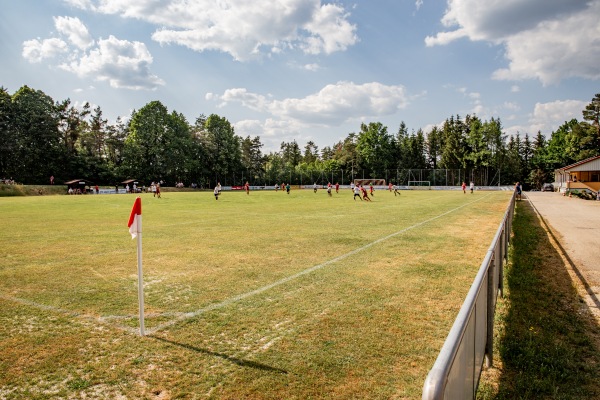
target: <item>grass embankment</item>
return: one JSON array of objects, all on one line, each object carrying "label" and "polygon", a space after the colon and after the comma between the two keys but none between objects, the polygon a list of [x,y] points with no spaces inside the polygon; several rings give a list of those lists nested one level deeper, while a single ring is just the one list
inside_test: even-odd
[{"label": "grass embankment", "polygon": [[0,184],[0,197],[27,196],[55,195],[60,194],[67,194],[67,187],[63,185],[27,185],[13,184],[9,185],[5,184]]},{"label": "grass embankment", "polygon": [[144,339],[137,336],[137,285],[135,244],[125,226],[135,195],[50,196],[0,199],[0,209],[6,229],[0,230],[0,360],[0,399],[84,398],[345,399],[420,399],[422,386],[476,274],[506,208],[510,193],[411,191],[397,197],[386,191],[377,191],[372,203],[354,201],[350,190],[328,197],[325,191],[296,190],[289,195],[279,192],[224,193],[217,202],[210,193],[163,193],[162,200],[143,193],[144,274],[147,330],[163,327]]},{"label": "grass embankment", "polygon": [[513,228],[514,236],[511,246],[510,261],[506,270],[505,298],[499,302],[496,316],[495,367],[483,374],[478,399],[600,399],[600,329],[577,290],[567,261],[542,222],[527,201],[518,202]]}]

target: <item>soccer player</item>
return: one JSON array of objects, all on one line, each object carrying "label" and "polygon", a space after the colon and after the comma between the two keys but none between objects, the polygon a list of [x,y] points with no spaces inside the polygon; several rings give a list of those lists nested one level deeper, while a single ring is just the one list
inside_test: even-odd
[{"label": "soccer player", "polygon": [[392,192],[393,186],[396,186],[394,185],[390,182],[388,186],[390,192]]},{"label": "soccer player", "polygon": [[370,195],[373,196],[374,196],[374,188],[372,184],[368,185],[370,186]]},{"label": "soccer player", "polygon": [[363,195],[363,199],[367,201],[371,201],[371,200],[368,195],[367,190],[362,186],[361,185],[361,190]]},{"label": "soccer player", "polygon": [[218,200],[218,197],[220,193],[218,186],[219,185],[215,186],[214,191],[215,200]]},{"label": "soccer player", "polygon": [[248,196],[249,194],[249,184],[247,181],[244,186],[245,190],[247,194]]},{"label": "soccer player", "polygon": [[463,180],[462,185],[462,187],[461,185],[464,194],[466,194],[466,184]]},{"label": "soccer player", "polygon": [[360,195],[360,188],[358,186],[354,186],[353,189],[354,194],[353,199],[355,200],[357,196],[362,202],[362,199]]},{"label": "soccer player", "polygon": [[472,180],[470,183],[470,190],[471,194],[473,194],[474,188],[474,183]]},{"label": "soccer player", "polygon": [[290,186],[289,182],[286,186],[285,184],[286,191],[289,196],[290,190]]},{"label": "soccer player", "polygon": [[314,193],[317,193],[317,186],[316,181],[313,186]]},{"label": "soccer player", "polygon": [[339,183],[336,183],[335,187],[336,193],[339,193],[339,185],[340,187]]},{"label": "soccer player", "polygon": [[332,187],[331,183],[328,183],[327,190],[328,196],[331,197],[332,195]]},{"label": "soccer player", "polygon": [[398,189],[398,188],[395,184],[392,186],[394,193],[395,197],[396,196],[401,194]]}]

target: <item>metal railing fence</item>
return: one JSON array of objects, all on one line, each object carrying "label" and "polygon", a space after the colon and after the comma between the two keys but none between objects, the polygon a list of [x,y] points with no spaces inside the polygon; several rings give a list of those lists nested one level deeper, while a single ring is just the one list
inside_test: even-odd
[{"label": "metal railing fence", "polygon": [[507,257],[515,205],[515,195],[513,194],[501,223],[454,323],[437,358],[424,383],[422,400],[453,399],[475,399],[480,376],[485,361],[487,367],[492,366],[493,354],[493,332],[495,307],[498,294],[503,292],[503,275],[504,261]]}]

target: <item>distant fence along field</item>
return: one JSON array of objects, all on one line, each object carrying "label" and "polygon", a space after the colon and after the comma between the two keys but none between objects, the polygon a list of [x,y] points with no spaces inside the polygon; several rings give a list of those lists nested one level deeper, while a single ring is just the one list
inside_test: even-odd
[{"label": "distant fence along field", "polygon": [[0,398],[50,398],[54,397],[129,398],[383,399],[420,398],[424,380],[444,341],[494,235],[511,196],[507,191],[401,191],[375,190],[370,202],[355,199],[349,188],[334,192],[292,189],[288,195],[285,191],[224,191],[218,199],[208,192],[163,192],[160,200],[149,193],[140,194],[142,201],[146,338],[138,335],[136,242],[126,228],[135,195],[1,197],[0,208],[4,229],[0,230]]}]

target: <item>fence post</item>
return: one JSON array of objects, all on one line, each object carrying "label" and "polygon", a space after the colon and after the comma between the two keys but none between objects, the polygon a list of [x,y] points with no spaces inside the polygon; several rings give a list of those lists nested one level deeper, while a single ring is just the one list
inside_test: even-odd
[{"label": "fence post", "polygon": [[485,357],[486,363],[486,368],[492,367],[493,363],[493,334],[494,322],[495,298],[496,288],[494,287],[496,259],[496,252],[494,251],[490,262],[488,266],[487,298],[487,312],[486,335]]},{"label": "fence post", "polygon": [[[504,263],[505,255],[503,249],[504,233],[501,236],[501,242],[498,247],[498,258],[499,278],[499,282],[498,282],[500,294],[504,298],[504,285],[503,281],[504,269]],[[507,222],[505,221],[503,225],[503,230],[506,231],[507,229]]]}]

